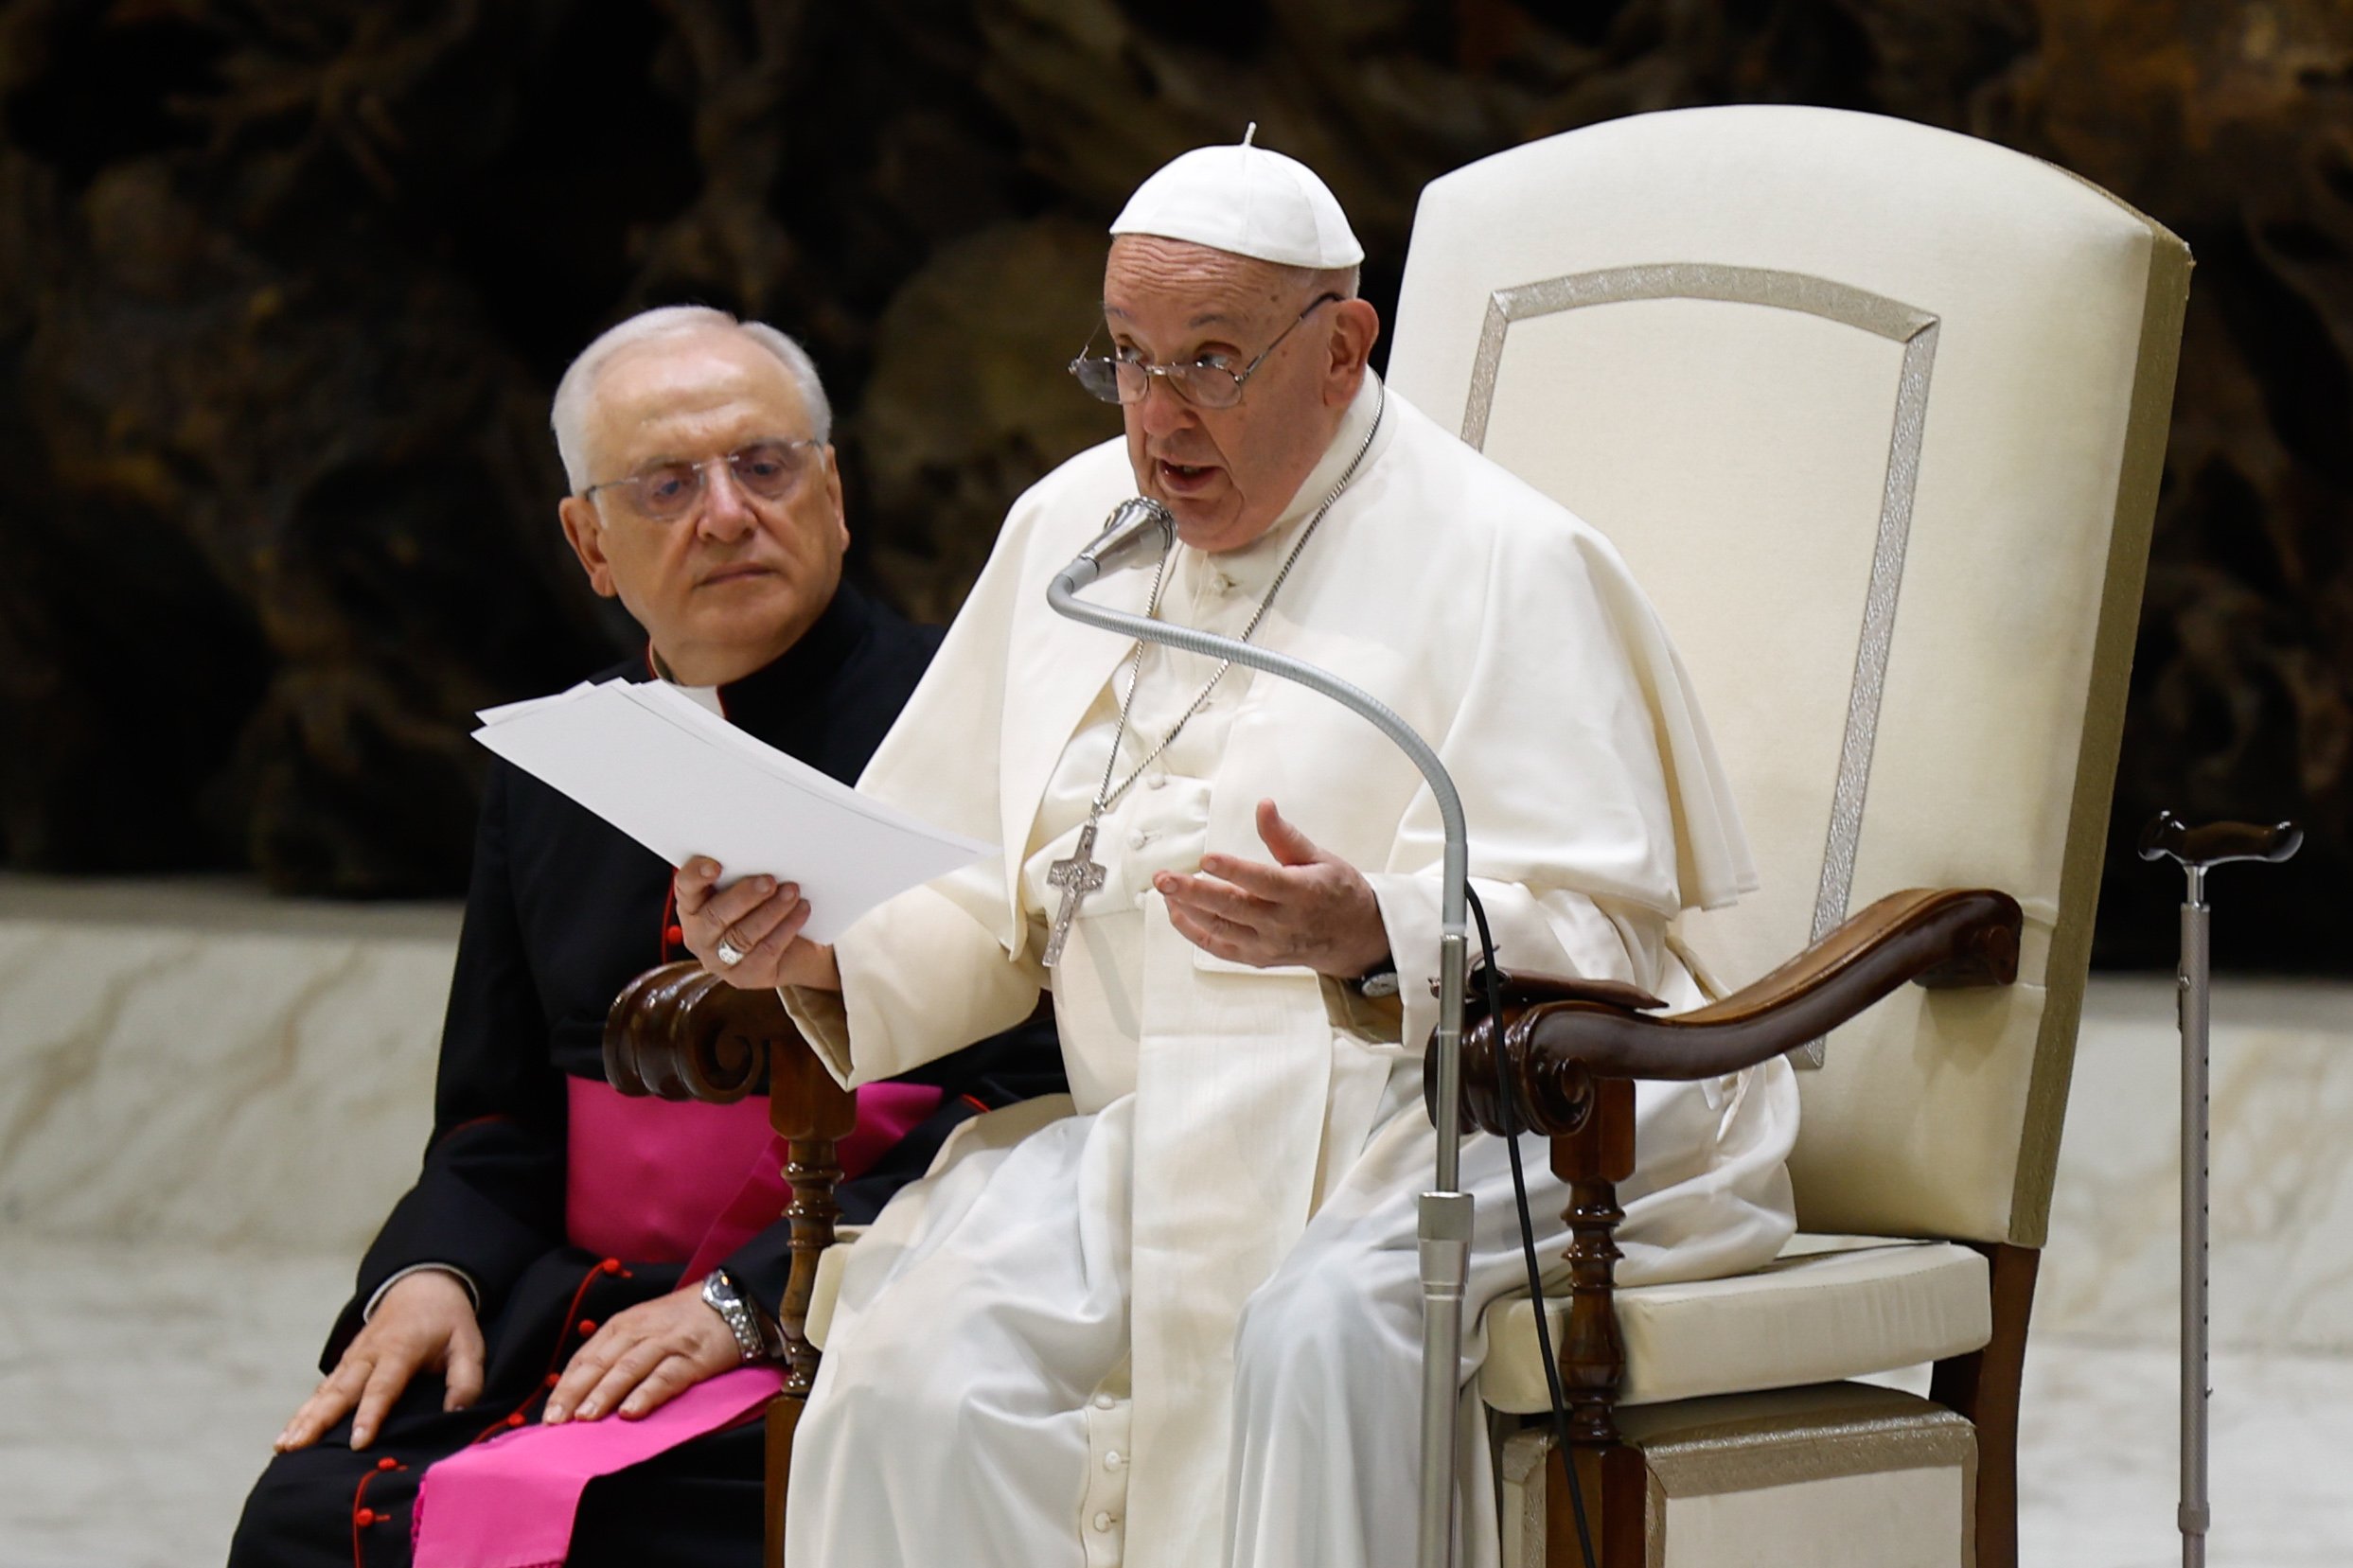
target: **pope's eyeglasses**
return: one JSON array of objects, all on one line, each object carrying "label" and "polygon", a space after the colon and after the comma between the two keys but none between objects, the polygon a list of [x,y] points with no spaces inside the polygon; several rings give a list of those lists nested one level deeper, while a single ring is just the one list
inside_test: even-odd
[{"label": "pope's eyeglasses", "polygon": [[1304,308],[1288,326],[1239,373],[1208,360],[1159,366],[1123,357],[1082,356],[1070,361],[1067,369],[1088,393],[1106,403],[1133,404],[1144,400],[1152,377],[1163,378],[1178,396],[1197,407],[1220,411],[1239,404],[1246,382],[1292,331],[1323,304],[1340,301],[1343,295],[1326,291]]},{"label": "pope's eyeglasses", "polygon": [[677,521],[694,510],[705,492],[708,468],[723,463],[736,484],[749,496],[767,501],[784,501],[797,492],[811,468],[818,466],[811,456],[820,449],[817,441],[806,439],[766,439],[699,462],[675,461],[654,464],[627,477],[592,484],[580,493],[592,501],[600,490],[620,490],[635,512],[652,522]]}]

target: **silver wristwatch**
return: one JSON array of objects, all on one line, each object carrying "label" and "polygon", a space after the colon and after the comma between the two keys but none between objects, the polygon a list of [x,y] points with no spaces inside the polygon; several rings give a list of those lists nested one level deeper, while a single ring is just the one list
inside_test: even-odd
[{"label": "silver wristwatch", "polygon": [[752,1307],[743,1299],[724,1271],[716,1269],[706,1276],[700,1293],[702,1301],[719,1314],[728,1327],[746,1364],[773,1359],[781,1350],[781,1345],[771,1346]]}]

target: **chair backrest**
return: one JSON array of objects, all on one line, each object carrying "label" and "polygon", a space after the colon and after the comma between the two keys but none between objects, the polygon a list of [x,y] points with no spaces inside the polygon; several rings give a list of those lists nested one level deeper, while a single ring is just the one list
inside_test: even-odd
[{"label": "chair backrest", "polygon": [[1650,114],[1566,133],[1483,160],[1429,185],[1417,211],[1389,366],[1392,387],[1610,536],[1658,606],[1694,678],[1755,843],[1764,889],[1734,908],[1688,917],[1685,939],[1725,985],[1753,979],[1875,897],[1909,886],[1990,886],[2016,895],[2027,917],[2019,984],[2001,993],[1905,991],[1827,1040],[1818,1070],[1800,1072],[1803,1124],[1792,1170],[1804,1228],[2041,1243],[2046,1222],[2188,277],[2187,249],[2145,217],[2062,170],[1989,143],[1897,120],[1817,108],[1749,106]]}]

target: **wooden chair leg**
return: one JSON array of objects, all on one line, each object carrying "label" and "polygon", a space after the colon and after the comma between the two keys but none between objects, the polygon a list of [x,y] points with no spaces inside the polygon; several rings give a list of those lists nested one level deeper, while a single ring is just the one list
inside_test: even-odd
[{"label": "wooden chair leg", "polygon": [[[1614,1307],[1614,1267],[1620,1254],[1613,1236],[1624,1215],[1616,1199],[1616,1184],[1631,1175],[1635,1161],[1633,1084],[1630,1080],[1593,1080],[1591,1111],[1578,1131],[1552,1139],[1551,1167],[1568,1188],[1570,1202],[1563,1217],[1569,1228],[1570,1314],[1557,1352],[1574,1458],[1599,1568],[1645,1568],[1647,1476],[1640,1453],[1620,1444],[1613,1414],[1625,1373],[1625,1354]],[[1586,1568],[1562,1454],[1556,1453],[1548,1476],[1547,1568]]]},{"label": "wooden chair leg", "polygon": [[820,1257],[832,1242],[840,1211],[834,1193],[840,1175],[835,1140],[828,1138],[796,1138],[789,1141],[786,1174],[793,1194],[786,1212],[791,1226],[792,1269],[778,1317],[788,1346],[786,1387],[768,1406],[765,1460],[765,1504],[764,1561],[770,1568],[783,1568],[785,1506],[794,1436],[821,1363],[821,1352],[805,1336]]},{"label": "wooden chair leg", "polygon": [[702,970],[699,962],[681,961],[646,972],[623,990],[609,1013],[602,1041],[608,1080],[621,1093],[716,1103],[737,1102],[767,1078],[770,1128],[786,1143],[791,1264],[782,1301],[770,1304],[787,1343],[786,1383],[766,1411],[764,1560],[773,1568],[783,1568],[784,1504],[795,1433],[821,1362],[805,1332],[821,1258],[834,1242],[840,1211],[834,1194],[842,1176],[838,1145],[857,1126],[856,1096],[839,1084],[796,1031],[775,992],[737,990]]},{"label": "wooden chair leg", "polygon": [[1551,1139],[1552,1172],[1567,1186],[1570,1201],[1563,1215],[1571,1238],[1565,1255],[1569,1274],[1570,1303],[1566,1329],[1556,1353],[1567,1410],[1569,1439],[1581,1447],[1615,1446],[1618,1436],[1613,1412],[1625,1374],[1625,1353],[1614,1307],[1614,1265],[1621,1255],[1613,1236],[1624,1216],[1616,1197],[1616,1184],[1631,1176],[1635,1164],[1633,1081],[1605,1079],[1591,1081],[1592,1109],[1579,1130]]},{"label": "wooden chair leg", "polygon": [[794,1435],[805,1402],[804,1398],[781,1395],[770,1401],[766,1414],[763,1562],[770,1568],[783,1568],[785,1506]]},{"label": "wooden chair leg", "polygon": [[2040,1250],[2006,1244],[1978,1244],[1990,1265],[1992,1338],[1984,1349],[1935,1364],[1930,1399],[1970,1418],[1977,1432],[1976,1568],[2017,1568],[2017,1437],[2023,1365]]},{"label": "wooden chair leg", "polygon": [[[840,1212],[835,1194],[841,1176],[838,1141],[854,1124],[855,1102],[849,1094],[810,1075],[813,1058],[803,1048],[801,1091],[791,1103],[808,1107],[791,1119],[775,1112],[772,1124],[787,1140],[787,1160],[783,1172],[791,1193],[786,1212],[790,1230],[791,1269],[777,1316],[787,1346],[786,1386],[767,1410],[764,1557],[768,1568],[783,1568],[785,1506],[794,1436],[821,1364],[821,1353],[806,1334],[821,1258],[834,1241]],[[782,1096],[771,1095],[771,1107],[785,1102]]]},{"label": "wooden chair leg", "polygon": [[[1646,1469],[1639,1451],[1616,1443],[1597,1446],[1580,1444],[1573,1452],[1595,1551],[1596,1568],[1644,1568],[1648,1560]],[[1546,1568],[1586,1568],[1562,1453],[1556,1449],[1548,1459],[1546,1501]]]}]

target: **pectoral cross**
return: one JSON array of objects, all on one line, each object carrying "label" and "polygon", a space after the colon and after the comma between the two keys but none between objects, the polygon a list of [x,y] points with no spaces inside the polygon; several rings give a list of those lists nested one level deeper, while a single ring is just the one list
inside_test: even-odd
[{"label": "pectoral cross", "polygon": [[1041,960],[1049,970],[1058,963],[1068,938],[1070,925],[1081,901],[1106,885],[1106,868],[1091,857],[1097,835],[1097,822],[1091,819],[1084,826],[1071,856],[1053,862],[1046,880],[1064,893]]}]

